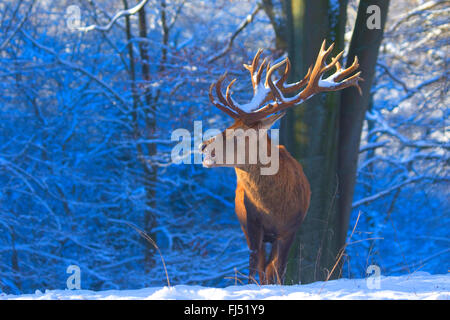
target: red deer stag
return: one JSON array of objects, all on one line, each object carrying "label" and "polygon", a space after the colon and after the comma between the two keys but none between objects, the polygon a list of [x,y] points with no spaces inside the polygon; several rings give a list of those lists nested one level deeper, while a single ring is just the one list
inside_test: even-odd
[{"label": "red deer stag", "polygon": [[[261,283],[267,284],[282,283],[286,267],[288,252],[296,233],[306,214],[309,206],[311,193],[309,183],[300,164],[289,153],[284,146],[278,146],[278,161],[277,172],[265,175],[261,174],[261,168],[267,167],[267,162],[263,163],[259,157],[252,163],[248,161],[251,157],[248,136],[239,142],[246,144],[244,148],[245,160],[238,163],[236,156],[230,157],[229,152],[238,154],[238,129],[245,133],[251,129],[259,133],[256,143],[274,151],[267,130],[284,115],[284,110],[299,104],[320,92],[335,91],[352,86],[356,87],[361,92],[358,82],[362,80],[359,72],[350,76],[359,66],[357,57],[349,68],[343,69],[338,61],[344,52],[340,53],[327,64],[326,59],[332,51],[334,43],[326,50],[324,41],[314,65],[300,82],[286,84],[290,67],[290,63],[288,58],[272,66],[266,59],[259,66],[259,60],[262,50],[257,52],[251,65],[243,65],[250,72],[254,95],[250,103],[240,105],[231,96],[231,88],[236,79],[232,80],[227,87],[225,97],[221,88],[226,75],[221,76],[217,82],[211,85],[209,95],[211,103],[234,119],[234,124],[222,133],[202,143],[199,148],[204,155],[203,165],[208,168],[223,166],[234,167],[237,175],[237,185],[235,197],[235,210],[250,249],[249,268],[249,281],[253,280],[257,270]],[[270,242],[272,246],[269,259],[265,257],[265,242]],[[279,79],[275,79],[275,71],[285,64],[284,71]],[[335,72],[323,79],[324,74],[335,67]],[[220,145],[222,159],[216,153],[218,140]],[[265,68],[265,83],[260,82]],[[235,149],[225,149],[229,142]],[[213,89],[215,89],[217,100],[213,97]],[[227,161],[219,161],[226,157]]]}]

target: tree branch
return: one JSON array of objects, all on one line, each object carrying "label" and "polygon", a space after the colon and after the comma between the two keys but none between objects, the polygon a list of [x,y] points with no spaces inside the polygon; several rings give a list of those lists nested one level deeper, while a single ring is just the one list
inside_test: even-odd
[{"label": "tree branch", "polygon": [[239,26],[227,41],[227,43],[225,47],[206,61],[209,63],[211,63],[226,55],[231,49],[234,41],[237,36],[251,23],[256,15],[262,7],[262,3],[258,2],[256,6],[252,12],[243,20]]},{"label": "tree branch", "polygon": [[[121,103],[124,107],[128,106],[125,100],[112,88],[102,80],[87,70],[81,67],[74,63],[65,60],[59,57],[59,56],[54,50],[43,45],[38,42],[33,38],[29,34],[22,30],[19,31],[38,48],[52,55],[56,58],[59,63],[77,71],[78,71],[87,76],[96,82],[105,89],[113,95],[115,99]],[[127,113],[126,109],[119,108],[122,112]]]},{"label": "tree branch", "polygon": [[126,10],[122,10],[117,13],[116,14],[108,24],[104,26],[92,25],[85,27],[81,27],[77,28],[78,30],[83,31],[89,31],[93,30],[106,31],[110,30],[116,21],[122,17],[127,16],[133,15],[139,12],[144,6],[148,1],[149,0],[144,0],[139,3],[139,4],[132,8]]},{"label": "tree branch", "polygon": [[421,14],[427,10],[431,9],[436,6],[442,4],[449,3],[450,1],[446,0],[442,1],[429,1],[404,14],[403,14],[398,17],[394,18],[394,20],[397,20],[395,24],[391,26],[387,33],[390,33],[396,31],[400,24],[408,20],[412,17],[416,15],[420,15]]},{"label": "tree branch", "polygon": [[28,18],[29,14],[31,11],[35,2],[35,0],[33,0],[33,1],[30,5],[25,15],[21,20],[14,31],[4,40],[0,46],[0,51],[2,51],[11,40],[22,27]]}]

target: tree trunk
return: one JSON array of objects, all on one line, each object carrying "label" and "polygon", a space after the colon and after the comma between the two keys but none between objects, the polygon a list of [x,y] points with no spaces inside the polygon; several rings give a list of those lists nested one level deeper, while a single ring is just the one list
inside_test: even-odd
[{"label": "tree trunk", "polygon": [[[153,210],[156,206],[156,195],[155,188],[157,177],[157,166],[148,163],[143,155],[146,155],[150,158],[156,154],[156,143],[137,143],[138,155],[140,156],[144,174],[144,184],[146,196],[146,208],[144,212],[144,230],[153,238],[151,232],[156,225],[156,219]],[[144,98],[143,115],[145,127],[142,133],[140,133],[139,138],[149,139],[154,138],[156,129],[155,113],[156,105],[156,100],[153,96],[149,88],[151,79],[149,62],[148,43],[139,43],[139,49],[141,61],[141,65],[142,77],[144,81]],[[140,38],[147,39],[147,23],[145,6],[138,12],[138,25]],[[145,254],[145,260],[146,272],[150,272],[154,263],[153,258],[155,250],[152,244],[147,242],[147,246]]]},{"label": "tree trunk", "polygon": [[[148,55],[147,44],[139,44],[139,51],[141,65],[142,77],[145,82],[143,107],[141,112],[139,112],[139,107],[142,103],[139,98],[139,92],[136,84],[137,78],[136,66],[132,40],[131,23],[129,16],[125,16],[126,35],[128,43],[129,69],[132,91],[133,106],[131,112],[131,119],[133,131],[133,138],[136,142],[137,160],[142,167],[144,179],[144,185],[146,197],[146,206],[143,219],[145,233],[146,232],[153,238],[151,231],[156,226],[156,221],[153,210],[156,204],[155,186],[157,175],[157,168],[147,163],[146,157],[150,157],[156,154],[156,145],[153,143],[142,143],[140,140],[153,137],[155,133],[155,102],[150,91],[147,86],[150,79],[150,71],[148,63],[149,59]],[[144,265],[145,272],[150,272],[154,264],[153,258],[155,250],[152,244],[145,240]],[[145,7],[138,12],[138,26],[140,38],[147,38]],[[123,0],[124,10],[128,9],[128,0]],[[141,122],[139,116],[143,117],[144,129]]]},{"label": "tree trunk", "polygon": [[[338,133],[340,98],[340,92],[332,92],[316,96],[294,109],[290,110],[282,123],[281,130],[281,141],[291,153],[303,166],[311,186],[312,193],[311,204],[306,218],[297,234],[290,252],[286,274],[285,283],[306,283],[326,279],[336,260],[339,248],[336,236],[337,222],[337,177]],[[308,1],[300,1],[290,0],[286,5],[287,23],[288,53],[292,63],[292,80],[297,80],[303,78],[309,66],[314,63],[322,41],[327,38],[327,44],[335,43],[334,55],[343,50],[347,0],[339,0],[339,7],[331,8],[328,0]]]},{"label": "tree trunk", "polygon": [[[301,162],[311,185],[312,193],[311,204],[307,216],[298,233],[290,252],[286,275],[285,283],[306,283],[319,280],[332,279],[340,276],[341,265],[330,275],[340,249],[344,247],[347,234],[355,184],[360,139],[365,112],[368,104],[378,51],[381,41],[389,4],[387,0],[370,1],[361,0],[347,60],[351,63],[355,54],[359,58],[363,75],[366,81],[362,83],[363,95],[359,96],[354,88],[345,89],[341,92],[328,93],[316,96],[300,106],[290,110],[282,121],[280,139],[295,158]],[[277,50],[287,49],[292,63],[291,81],[301,79],[315,59],[322,40],[326,38],[328,44],[335,42],[334,56],[344,48],[344,37],[346,18],[347,0],[331,1],[285,0],[274,5],[275,0],[263,0],[264,9],[275,29]],[[368,29],[367,20],[374,12],[367,12],[369,5],[377,5],[381,14],[380,29]],[[282,11],[283,17],[277,17],[275,7]]]},{"label": "tree trunk", "polygon": [[[362,75],[365,81],[361,83],[361,87],[363,94],[360,96],[355,88],[350,88],[343,91],[341,98],[341,103],[342,107],[339,121],[341,129],[339,133],[338,176],[339,178],[339,218],[338,225],[341,227],[338,229],[339,245],[343,246],[346,240],[353,199],[356,177],[360,140],[365,114],[370,102],[370,91],[375,73],[375,67],[380,46],[382,41],[384,26],[387,19],[389,0],[361,0],[358,9],[357,17],[350,45],[347,61],[347,67],[353,60],[355,55],[359,58]],[[367,8],[372,5],[376,5],[380,10],[380,28],[369,29],[367,25],[367,19],[374,13],[367,13]]]}]

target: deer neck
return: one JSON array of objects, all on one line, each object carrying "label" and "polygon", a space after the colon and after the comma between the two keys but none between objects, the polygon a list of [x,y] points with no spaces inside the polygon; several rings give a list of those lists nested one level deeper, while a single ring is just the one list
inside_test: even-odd
[{"label": "deer neck", "polygon": [[[273,175],[261,175],[261,168],[266,165],[261,165],[258,160],[258,164],[248,164],[235,168],[238,183],[244,187],[247,196],[255,203],[260,203],[263,207],[265,203],[271,203],[278,198],[281,196],[277,194],[277,190],[283,190],[278,186],[281,182],[278,176],[278,173]],[[269,155],[270,155],[271,145],[271,140],[267,135],[267,143]]]}]

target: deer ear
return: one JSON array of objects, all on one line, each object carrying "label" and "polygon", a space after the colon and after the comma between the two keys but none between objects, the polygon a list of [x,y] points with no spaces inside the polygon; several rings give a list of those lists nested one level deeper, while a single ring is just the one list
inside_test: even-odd
[{"label": "deer ear", "polygon": [[260,121],[260,128],[269,130],[277,120],[283,117],[286,113],[284,112],[281,113],[272,115],[269,117],[265,118]]}]

